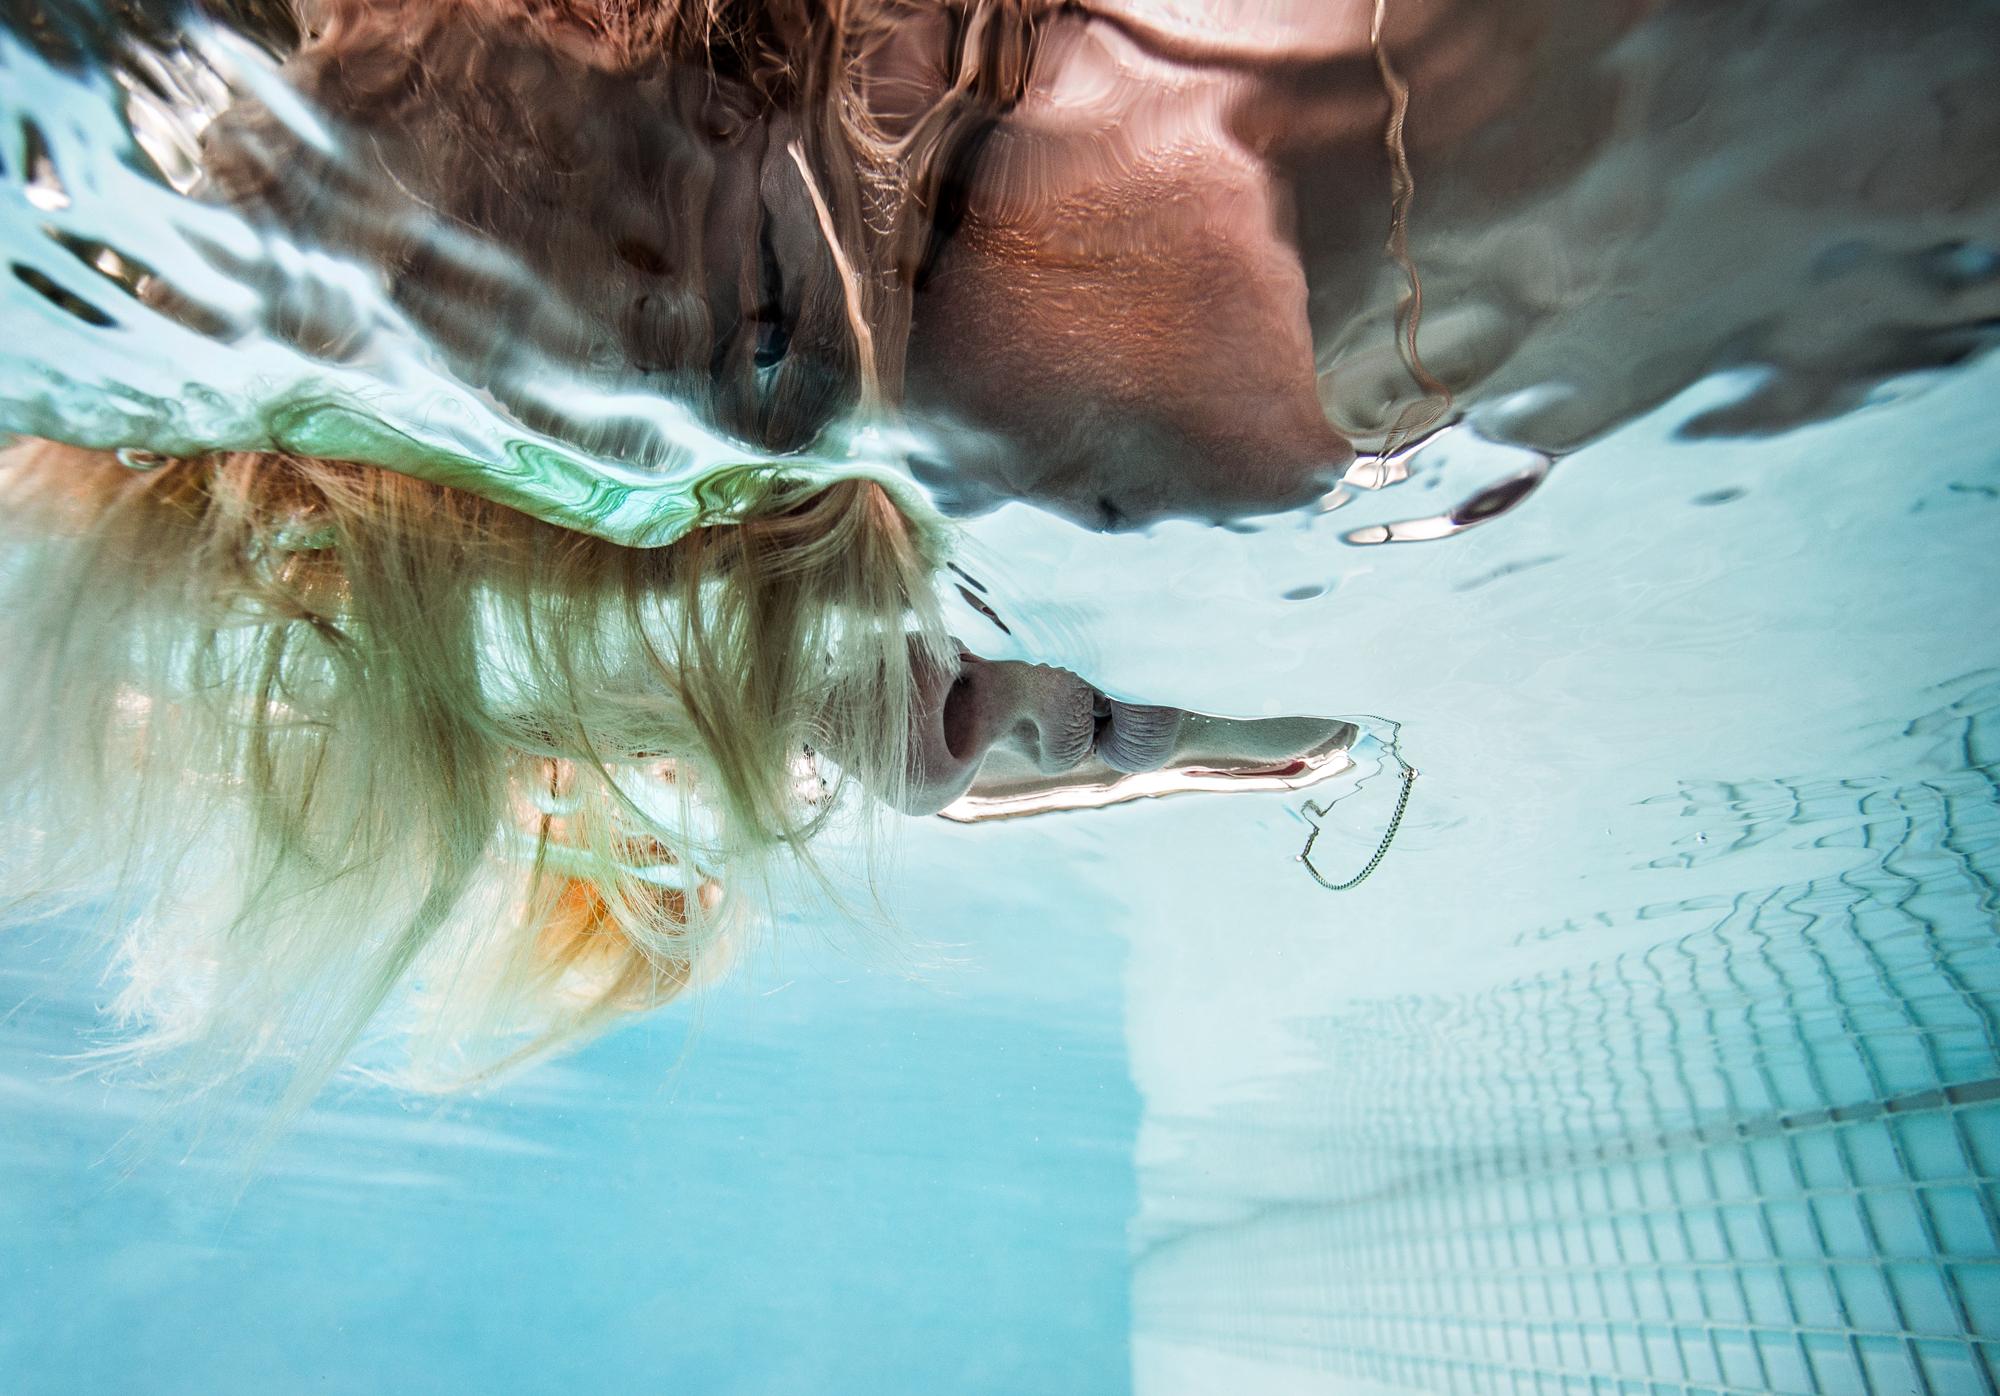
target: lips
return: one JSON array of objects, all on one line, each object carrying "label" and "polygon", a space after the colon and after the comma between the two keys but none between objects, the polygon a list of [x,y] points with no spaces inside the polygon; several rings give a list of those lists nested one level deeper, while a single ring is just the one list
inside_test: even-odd
[{"label": "lips", "polygon": [[1110,697],[1067,670],[1012,661],[988,661],[963,651],[955,664],[920,663],[916,672],[917,685],[905,778],[880,794],[907,813],[931,813],[958,798],[983,774],[1002,783],[1085,771],[1091,781],[1157,770],[1173,758],[1187,715],[1180,709],[1128,703]]},{"label": "lips", "polygon": [[1113,699],[1069,673],[1058,671],[1063,687],[1043,698],[1038,725],[1043,740],[1039,765],[1049,773],[1072,770],[1093,759],[1123,774],[1156,770],[1170,759],[1184,713],[1176,708],[1132,704]]},{"label": "lips", "polygon": [[1099,695],[1094,710],[1094,727],[1092,747],[1098,758],[1112,769],[1129,774],[1155,770],[1166,764],[1172,753],[1184,713],[1176,708],[1129,704]]},{"label": "lips", "polygon": [[[1133,704],[1113,699],[1064,670],[1033,669],[1036,676],[1023,708],[1012,715],[1029,719],[1036,734],[1033,758],[1045,772],[1072,770],[1093,758],[1123,774],[1157,770],[1171,755],[1184,713],[1176,708]],[[973,668],[981,662],[964,655],[961,668],[941,697],[941,730],[944,746],[954,760],[978,760],[993,734],[997,714],[981,711],[983,697]]]}]

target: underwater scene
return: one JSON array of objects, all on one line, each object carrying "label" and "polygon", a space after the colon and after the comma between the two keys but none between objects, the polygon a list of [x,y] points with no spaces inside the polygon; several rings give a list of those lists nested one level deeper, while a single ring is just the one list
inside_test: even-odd
[{"label": "underwater scene", "polygon": [[2000,353],[2000,4],[1950,0],[0,0],[0,1396],[639,1392],[692,1396],[2000,1393]]}]

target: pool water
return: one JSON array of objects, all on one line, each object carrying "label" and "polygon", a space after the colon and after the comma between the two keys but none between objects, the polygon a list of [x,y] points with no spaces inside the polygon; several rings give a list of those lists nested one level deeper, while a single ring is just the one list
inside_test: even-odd
[{"label": "pool water", "polygon": [[1765,436],[1685,440],[1684,425],[1756,390],[1754,373],[1712,378],[1571,456],[1505,518],[1431,544],[1354,546],[1355,532],[1440,511],[1521,469],[1524,455],[1457,425],[1407,458],[1408,477],[1324,513],[1106,537],[1017,504],[969,523],[964,555],[1007,629],[966,605],[953,622],[980,653],[1068,666],[1110,690],[1215,713],[1348,716],[1366,733],[1352,770],[1324,787],[1316,863],[1334,881],[1368,862],[1397,798],[1389,739],[1420,773],[1394,844],[1363,886],[1330,895],[1297,862],[1310,830],[1301,793],[1193,795],[971,826],[930,819],[902,827],[883,896],[907,950],[870,949],[826,912],[796,907],[726,983],[480,1094],[438,1101],[344,1078],[247,1173],[226,1126],[198,1135],[89,1059],[109,990],[69,921],[0,938],[0,1393],[934,1393],[1992,1393],[2000,1389],[2000,898],[2000,363],[1894,378],[1837,420]]},{"label": "pool water", "polygon": [[[1337,553],[1285,528],[1253,537],[1168,528],[1153,541],[1184,622],[1174,633],[1117,624],[1121,588],[1139,588],[1105,540],[1003,512],[978,529],[1011,573],[1061,579],[1024,634],[1133,687],[1181,678],[1176,698],[1397,713],[1418,780],[1404,829],[1374,879],[1336,898],[1302,875],[1299,796],[1189,797],[991,825],[913,824],[903,841],[892,910],[922,949],[907,972],[834,949],[798,924],[727,985],[481,1097],[435,1105],[360,1082],[336,1088],[250,1181],[198,1145],[118,1152],[145,1099],[77,1067],[93,1011],[59,925],[8,942],[6,1214],[0,1357],[11,1390],[275,1391],[650,1389],[681,1391],[1990,1391],[2000,1368],[2000,1034],[1996,909],[2000,672],[1989,602],[2000,586],[1990,364],[1831,424],[1767,442],[1676,445],[1673,408],[1570,460],[1530,509],[1442,548]],[[1358,864],[1377,838],[1394,780],[1360,764],[1321,846]],[[1258,629],[1233,623],[1261,597],[1311,581],[1328,589]],[[1635,509],[1655,524],[1642,541],[1614,523]]]}]

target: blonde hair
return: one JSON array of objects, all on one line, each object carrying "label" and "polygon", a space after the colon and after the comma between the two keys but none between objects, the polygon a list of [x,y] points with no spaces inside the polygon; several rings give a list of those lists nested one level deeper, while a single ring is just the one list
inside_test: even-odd
[{"label": "blonde hair", "polygon": [[[705,480],[698,526],[668,546],[644,551],[558,528],[474,495],[370,466],[280,454],[222,453],[165,462],[27,441],[0,459],[0,874],[18,909],[95,903],[120,930],[130,1044],[198,1087],[273,1059],[290,1069],[285,1106],[301,1106],[406,990],[421,1012],[409,1080],[461,1084],[580,1036],[716,973],[787,869],[818,877],[809,842],[838,806],[841,778],[896,798],[919,675],[948,661],[932,580],[943,541],[872,482],[806,483],[781,463],[839,416],[896,392],[914,261],[946,168],[1025,84],[1037,3],[983,0],[954,5],[944,98],[893,132],[871,119],[862,61],[911,7],[897,0],[335,0],[303,8],[291,82],[371,158],[358,167],[302,138],[254,102],[225,113],[204,141],[208,194],[383,270],[385,286],[465,373],[506,402],[477,331],[511,295],[553,360],[637,376],[625,385],[674,396],[778,460]],[[719,323],[702,292],[702,210],[729,141],[710,128],[717,105],[793,115],[791,158],[812,197],[825,255],[800,271],[792,354],[757,380],[739,327]],[[315,355],[341,355],[342,331],[269,287],[269,327]],[[481,257],[454,258],[439,226],[510,251],[532,275],[496,280]],[[610,225],[633,198],[661,221],[641,237]],[[576,438],[586,450],[643,452],[612,429]],[[170,285],[151,284],[149,302],[200,323]],[[571,424],[510,402],[531,426],[578,435]],[[634,136],[633,116],[695,134]],[[706,80],[661,84],[674,65]]]},{"label": "blonde hair", "polygon": [[274,1055],[290,1063],[296,1105],[349,1055],[390,996],[419,980],[428,1021],[412,1080],[459,1083],[669,998],[722,965],[780,863],[812,870],[808,841],[837,807],[842,774],[887,793],[902,779],[914,669],[942,657],[930,549],[876,485],[858,480],[809,491],[774,473],[737,483],[729,522],[699,528],[666,549],[626,549],[379,469],[284,457],[224,454],[135,473],[110,455],[33,442],[0,455],[0,703],[12,716],[0,738],[0,867],[18,904],[105,906],[122,929],[127,986],[116,1007],[145,1048],[179,1047],[189,1081],[209,1081]]},{"label": "blonde hair", "polygon": [[[932,583],[943,541],[868,481],[808,484],[781,464],[839,416],[895,400],[911,284],[942,181],[1027,82],[1035,0],[950,0],[943,97],[890,131],[873,119],[865,59],[914,8],[893,0],[305,0],[287,77],[365,160],[321,149],[254,102],[226,112],[203,141],[207,194],[383,270],[385,287],[462,372],[526,421],[603,453],[643,458],[648,444],[508,398],[487,325],[508,324],[553,362],[606,368],[627,387],[670,395],[777,459],[704,482],[699,525],[667,547],[643,551],[561,529],[467,493],[363,465],[276,454],[217,454],[164,462],[27,441],[0,459],[0,874],[18,909],[95,903],[120,930],[128,1043],[198,1087],[274,1059],[290,1070],[285,1106],[300,1107],[407,990],[419,1015],[409,1080],[470,1081],[665,999],[720,970],[787,868],[818,873],[809,847],[848,779],[895,798],[919,674],[948,660]],[[817,262],[796,268],[790,354],[759,376],[741,328],[704,296],[702,205],[725,176],[730,120],[782,111],[824,244]],[[340,357],[346,331],[267,287],[267,327],[312,354]],[[439,230],[509,251],[530,275],[500,278]],[[146,299],[200,327],[203,312],[155,282]]]}]

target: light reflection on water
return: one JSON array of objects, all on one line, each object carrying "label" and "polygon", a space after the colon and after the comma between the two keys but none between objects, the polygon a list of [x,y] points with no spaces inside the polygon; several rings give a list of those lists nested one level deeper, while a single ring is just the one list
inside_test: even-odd
[{"label": "light reflection on water", "polygon": [[[60,967],[70,927],[7,943],[1,1031],[1,1384],[7,1391],[149,1391],[657,1389],[700,1391],[1988,1391],[2000,1380],[2000,1004],[1996,490],[1990,362],[1941,385],[1904,382],[1846,420],[1768,440],[1677,445],[1672,430],[1748,387],[1722,379],[1571,459],[1507,516],[1436,547],[1343,547],[1357,531],[1437,518],[1522,468],[1521,454],[1455,431],[1410,457],[1408,478],[1245,535],[1181,525],[1110,539],[1016,508],[975,525],[971,558],[1012,632],[962,614],[991,650],[1083,669],[1108,686],[1211,711],[1390,714],[1425,774],[1394,852],[1365,890],[1329,900],[1290,861],[1304,835],[1297,795],[1164,802],[1015,826],[913,828],[891,900],[932,963],[913,977],[794,947],[717,991],[482,1098],[438,1107],[357,1085],[326,1100],[241,1197],[227,1160],[166,1144],[129,1166],[103,1162],[146,1105],[63,1062],[93,1034],[88,979]],[[1323,846],[1334,867],[1366,859],[1391,791],[1350,788]],[[1179,628],[1131,625],[1166,600]]]}]

